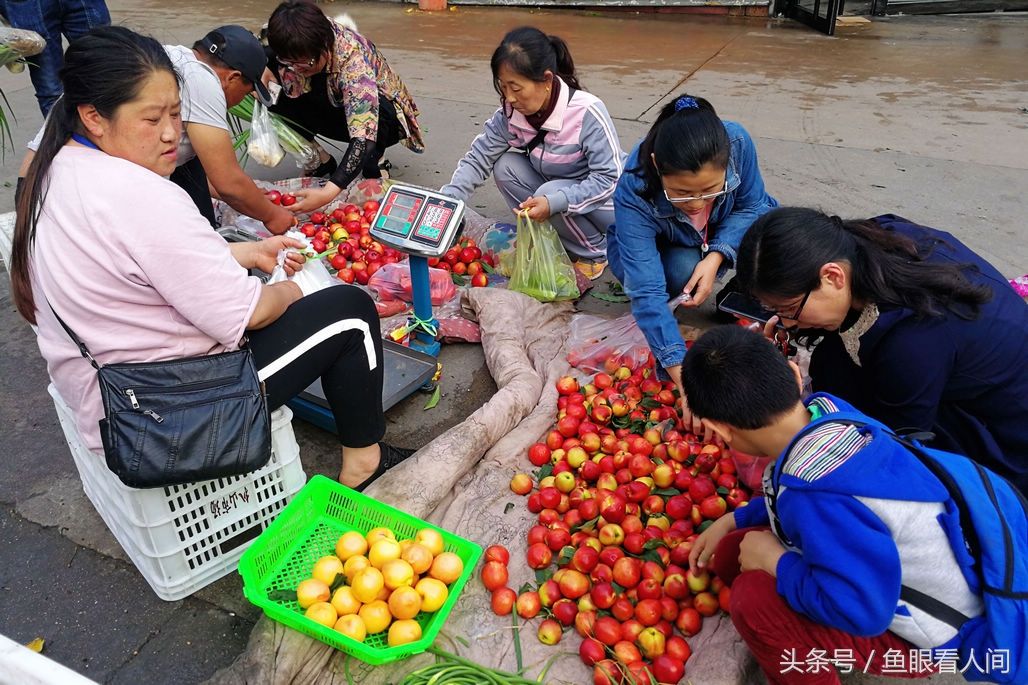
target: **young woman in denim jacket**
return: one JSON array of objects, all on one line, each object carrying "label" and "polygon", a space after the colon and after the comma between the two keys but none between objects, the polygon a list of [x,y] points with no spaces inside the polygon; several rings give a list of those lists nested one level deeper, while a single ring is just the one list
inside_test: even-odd
[{"label": "young woman in denim jacket", "polygon": [[630,155],[614,195],[615,223],[609,230],[607,253],[610,268],[631,299],[632,312],[658,363],[680,387],[680,365],[687,349],[667,301],[686,292],[690,297],[682,306],[697,307],[712,293],[716,277],[734,265],[737,248],[752,222],[779,203],[766,193],[752,139],[740,124],[719,119],[712,105],[704,99],[683,94],[665,107],[647,135]]}]

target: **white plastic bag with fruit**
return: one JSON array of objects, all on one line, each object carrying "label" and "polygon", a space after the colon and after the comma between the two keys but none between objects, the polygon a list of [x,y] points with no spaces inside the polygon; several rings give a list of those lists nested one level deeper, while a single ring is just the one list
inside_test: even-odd
[{"label": "white plastic bag with fruit", "polygon": [[269,113],[266,107],[259,101],[255,103],[251,125],[251,131],[247,150],[249,155],[261,165],[269,167],[277,166],[285,154],[273,127]]},{"label": "white plastic bag with fruit", "polygon": [[[300,287],[303,296],[307,296],[324,288],[340,284],[339,280],[332,277],[322,260],[318,259],[308,259],[301,270],[287,277],[284,266],[287,250],[280,250],[277,256],[277,264],[267,283],[272,284],[288,280],[293,282]],[[309,244],[309,242],[303,234],[296,230],[292,230],[284,234],[288,237]],[[303,252],[308,253],[309,249]]]}]

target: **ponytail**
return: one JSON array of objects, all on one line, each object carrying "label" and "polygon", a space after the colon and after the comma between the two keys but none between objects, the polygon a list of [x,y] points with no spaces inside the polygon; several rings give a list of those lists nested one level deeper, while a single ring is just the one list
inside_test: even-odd
[{"label": "ponytail", "polygon": [[584,90],[579,81],[572,56],[566,42],[558,36],[548,35],[536,28],[527,26],[514,29],[506,34],[492,56],[490,62],[494,87],[503,100],[503,95],[499,85],[499,69],[505,65],[520,76],[538,82],[548,81],[547,70],[559,77],[574,89]]},{"label": "ponytail", "polygon": [[664,106],[640,146],[638,156],[638,166],[628,171],[642,177],[645,182],[642,197],[652,201],[660,195],[663,187],[661,180],[662,176],[684,172],[695,173],[708,163],[720,169],[727,169],[731,145],[727,133],[712,104],[704,98],[683,94]]},{"label": "ponytail", "polygon": [[22,191],[16,200],[16,219],[12,245],[11,268],[12,296],[19,314],[32,324],[36,323],[34,302],[29,271],[30,251],[35,238],[35,230],[48,187],[48,173],[55,156],[76,131],[74,124],[77,119],[77,111],[74,121],[68,112],[63,94],[53,106],[47,118],[42,138],[26,174]]},{"label": "ponytail", "polygon": [[121,105],[135,99],[148,78],[157,71],[164,71],[178,77],[165,50],[155,39],[139,35],[124,27],[107,26],[96,28],[72,42],[66,52],[60,75],[65,92],[52,108],[48,116],[42,139],[26,175],[22,193],[17,200],[11,264],[12,296],[19,314],[32,324],[36,323],[36,305],[31,288],[30,269],[31,251],[49,184],[49,172],[55,157],[74,133],[85,133],[77,110],[80,105],[92,105],[102,117],[110,119]]},{"label": "ponytail", "polygon": [[554,51],[556,60],[556,73],[571,87],[577,90],[583,90],[577,76],[574,62],[567,43],[561,38],[555,35],[549,35],[547,37]]},{"label": "ponytail", "polygon": [[978,269],[973,265],[929,262],[925,259],[945,241],[928,237],[916,241],[902,234],[885,229],[873,221],[846,221],[813,209],[784,207],[775,209],[762,216],[749,228],[739,248],[736,266],[741,288],[754,295],[793,299],[820,287],[822,266],[831,262],[846,262],[851,268],[851,288],[853,299],[909,309],[922,318],[941,315],[945,309],[966,320],[975,319],[992,294],[988,287],[970,282],[963,272]]}]

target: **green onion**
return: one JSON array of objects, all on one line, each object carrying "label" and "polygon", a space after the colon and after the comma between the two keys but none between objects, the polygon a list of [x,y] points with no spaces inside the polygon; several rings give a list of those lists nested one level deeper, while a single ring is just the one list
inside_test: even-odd
[{"label": "green onion", "polygon": [[[311,143],[301,136],[292,126],[296,124],[272,112],[269,113],[272,125],[282,147],[286,151],[298,157],[305,163],[311,161],[315,153]],[[253,94],[245,97],[240,103],[229,110],[231,130],[233,134],[233,146],[237,151],[243,147],[244,153],[240,158],[243,162],[246,158],[245,146],[249,139],[250,131],[243,128],[243,122],[252,122],[255,100]]]},{"label": "green onion", "polygon": [[454,654],[449,653],[433,646],[427,651],[437,656],[437,662],[418,669],[408,674],[400,681],[400,685],[537,685],[541,681],[527,679],[521,676],[486,667]]}]

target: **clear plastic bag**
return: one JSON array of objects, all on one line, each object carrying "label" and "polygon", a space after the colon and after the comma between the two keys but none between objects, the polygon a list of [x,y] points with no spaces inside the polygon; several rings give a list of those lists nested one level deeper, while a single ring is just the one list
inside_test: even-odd
[{"label": "clear plastic bag", "polygon": [[586,314],[576,314],[572,317],[569,343],[568,362],[574,367],[589,374],[605,371],[609,373],[622,366],[626,366],[634,370],[648,365],[651,359],[649,345],[630,312],[615,319]]},{"label": "clear plastic bag", "polygon": [[518,217],[517,233],[514,260],[508,288],[528,295],[542,302],[548,302],[574,299],[580,296],[574,269],[556,231],[548,221],[534,222],[522,212]]},{"label": "clear plastic bag", "polygon": [[280,163],[285,154],[272,123],[270,113],[261,102],[257,101],[254,106],[251,124],[251,129],[247,151],[250,157],[260,164],[267,167],[275,167]]},{"label": "clear plastic bag", "polygon": [[[412,287],[409,262],[387,264],[377,270],[370,279],[368,285],[369,289],[376,291],[380,301],[401,300],[405,302],[412,302]],[[456,287],[449,272],[441,269],[429,268],[429,279],[432,305],[437,306],[452,299],[456,292]]]},{"label": "clear plastic bag", "polygon": [[[650,366],[654,361],[648,344],[633,315],[629,312],[613,320],[589,314],[577,313],[572,318],[568,350],[568,362],[574,367],[591,374],[603,371],[610,373],[623,365],[633,370]],[[668,307],[672,312],[683,302],[692,298],[684,293],[668,302]]]}]

